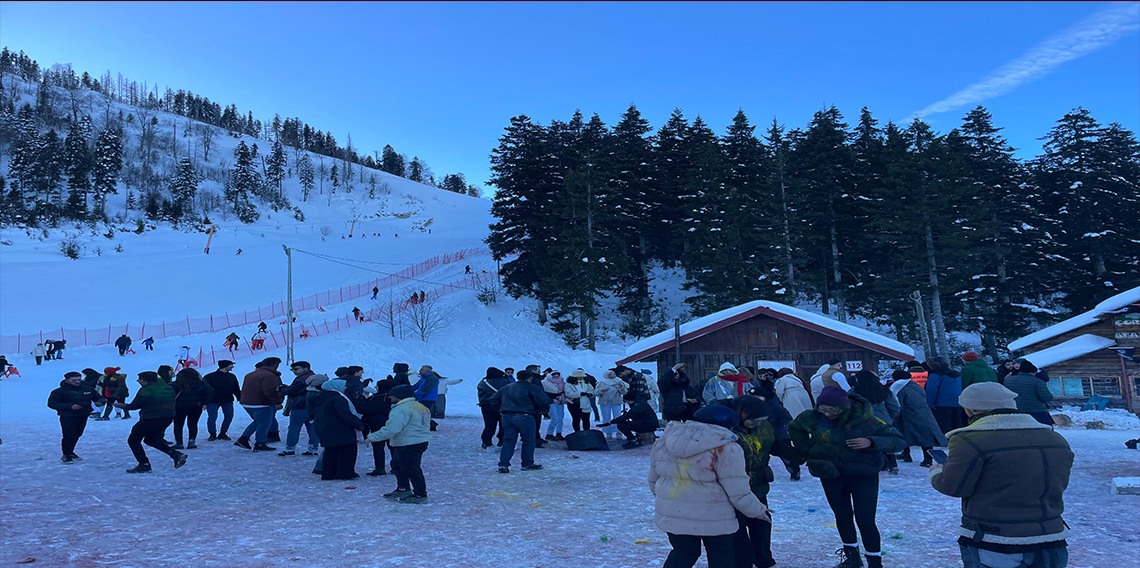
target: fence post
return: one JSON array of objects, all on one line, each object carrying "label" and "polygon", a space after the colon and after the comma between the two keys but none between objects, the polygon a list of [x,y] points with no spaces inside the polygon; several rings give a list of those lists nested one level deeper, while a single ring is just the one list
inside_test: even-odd
[{"label": "fence post", "polygon": [[84,329],[84,344],[85,346],[88,345],[87,332],[86,326]]},{"label": "fence post", "polygon": [[166,335],[165,326],[165,322],[163,322],[162,325],[162,337],[164,338],[168,337]]},{"label": "fence post", "polygon": [[64,329],[61,325],[60,332],[61,330],[61,339],[66,340],[66,338],[64,333]]},{"label": "fence post", "polygon": [[214,328],[213,317],[211,313],[210,318],[210,332],[213,333],[215,332]]}]

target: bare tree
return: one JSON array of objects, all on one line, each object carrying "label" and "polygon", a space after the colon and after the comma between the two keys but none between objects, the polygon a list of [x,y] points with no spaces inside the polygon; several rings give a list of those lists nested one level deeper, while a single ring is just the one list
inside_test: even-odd
[{"label": "bare tree", "polygon": [[327,225],[322,225],[320,229],[320,233],[322,237],[322,241],[323,243],[331,233],[331,227]]},{"label": "bare tree", "polygon": [[198,129],[198,133],[201,141],[204,152],[204,161],[209,161],[209,152],[216,139],[216,134],[212,126],[205,124],[201,124]]},{"label": "bare tree", "polygon": [[411,293],[410,289],[401,292],[400,296],[390,287],[384,294],[383,299],[384,304],[380,307],[375,309],[376,319],[381,326],[387,329],[390,333],[391,337],[396,338],[397,329],[399,328],[401,332],[401,340],[403,337],[403,329],[400,319],[402,302],[406,302]]},{"label": "bare tree", "polygon": [[424,300],[409,304],[401,315],[404,322],[415,336],[425,343],[433,336],[446,330],[454,319],[454,312],[449,308],[441,306],[437,297],[428,296]]}]

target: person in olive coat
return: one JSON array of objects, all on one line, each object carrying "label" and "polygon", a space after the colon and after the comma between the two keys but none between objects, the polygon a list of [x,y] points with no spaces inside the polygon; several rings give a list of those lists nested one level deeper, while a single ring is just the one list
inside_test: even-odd
[{"label": "person in olive coat", "polygon": [[176,394],[174,427],[175,443],[173,449],[178,450],[183,449],[183,423],[188,426],[189,438],[185,449],[195,449],[198,430],[198,422],[204,408],[213,400],[214,390],[211,386],[203,381],[198,371],[192,368],[185,368],[178,372],[172,385]]},{"label": "person in olive coat", "polygon": [[321,387],[324,391],[317,401],[315,425],[321,444],[324,449],[321,476],[322,480],[347,480],[359,478],[355,471],[357,452],[357,431],[365,430],[365,425],[354,411],[353,406],[344,392],[346,384],[343,379],[335,379],[324,382]]},{"label": "person in olive coat", "polygon": [[172,458],[176,469],[186,464],[186,455],[170,447],[163,439],[164,430],[171,425],[175,414],[175,394],[172,386],[160,380],[158,373],[147,371],[139,374],[138,381],[141,387],[130,404],[120,402],[115,404],[117,407],[139,411],[139,417],[128,438],[128,444],[138,462],[137,466],[126,471],[130,473],[148,473],[152,471],[150,463],[143,448],[143,443],[157,449]]},{"label": "person in olive coat", "polygon": [[59,415],[62,434],[61,448],[62,452],[61,462],[68,465],[81,458],[73,452],[85,429],[88,417],[93,411],[92,404],[102,406],[104,401],[95,388],[87,386],[82,382],[83,374],[73,371],[65,374],[59,388],[51,391],[46,405]]}]

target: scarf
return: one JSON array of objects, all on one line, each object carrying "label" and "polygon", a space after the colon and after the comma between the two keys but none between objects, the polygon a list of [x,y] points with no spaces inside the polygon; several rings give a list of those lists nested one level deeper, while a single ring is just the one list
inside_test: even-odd
[{"label": "scarf", "polygon": [[565,380],[561,377],[556,377],[550,376],[545,379],[556,386],[559,393],[565,392]]},{"label": "scarf", "polygon": [[746,376],[739,374],[734,374],[730,375],[722,375],[718,377],[722,380],[734,384],[734,396],[738,397],[745,395],[745,385],[750,385],[750,381]]}]

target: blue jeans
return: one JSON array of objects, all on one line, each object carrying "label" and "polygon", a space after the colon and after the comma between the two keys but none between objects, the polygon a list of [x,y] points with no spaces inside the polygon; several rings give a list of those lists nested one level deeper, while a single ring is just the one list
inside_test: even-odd
[{"label": "blue jeans", "polygon": [[964,568],[1063,568],[1067,566],[1068,556],[1067,547],[1054,548],[1014,554],[1002,553],[997,553],[968,546],[960,545],[960,549]]},{"label": "blue jeans", "polygon": [[270,423],[275,421],[274,419],[276,409],[271,406],[267,407],[244,407],[247,412],[253,421],[246,428],[240,438],[248,439],[256,432],[255,442],[261,444],[266,443],[268,433],[270,429]]},{"label": "blue jeans", "polygon": [[[234,414],[233,401],[224,404],[218,403],[211,403],[207,405],[208,420],[207,425],[209,435],[226,434],[231,424]],[[219,408],[223,414],[223,419],[220,430],[216,430],[216,421]]]},{"label": "blue jeans", "polygon": [[547,426],[546,432],[547,436],[555,433],[562,434],[566,407],[565,404],[551,404],[549,413],[550,419]]},{"label": "blue jeans", "polygon": [[536,431],[534,417],[526,414],[506,413],[501,416],[503,439],[503,444],[500,454],[499,467],[508,467],[513,456],[516,442],[520,435],[522,439],[522,466],[529,466],[534,465],[534,458]]},{"label": "blue jeans", "polygon": [[308,439],[308,450],[315,453],[319,447],[319,439],[311,420],[309,420],[309,417],[307,409],[290,409],[289,423],[285,450],[290,452],[294,450],[299,441],[300,431],[303,425],[307,431]]}]

